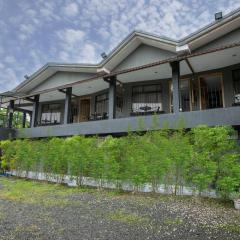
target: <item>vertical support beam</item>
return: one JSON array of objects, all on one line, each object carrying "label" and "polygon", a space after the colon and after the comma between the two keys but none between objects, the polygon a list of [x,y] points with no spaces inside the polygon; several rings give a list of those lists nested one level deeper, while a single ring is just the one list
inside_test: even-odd
[{"label": "vertical support beam", "polygon": [[171,63],[172,73],[172,77],[173,93],[173,113],[179,113],[180,104],[179,97],[179,90],[180,74],[180,66],[179,61],[176,61]]},{"label": "vertical support beam", "polygon": [[29,124],[31,128],[32,124],[32,114],[33,116],[32,111],[30,115],[29,113],[30,117],[30,124]]},{"label": "vertical support beam", "polygon": [[7,126],[8,128],[12,128],[13,121],[14,107],[14,100],[10,100],[7,112]]},{"label": "vertical support beam", "polygon": [[39,106],[39,95],[35,95],[34,98],[33,109],[31,123],[31,127],[36,127],[37,125],[38,116]]},{"label": "vertical support beam", "polygon": [[71,109],[71,103],[72,91],[72,87],[70,87],[66,89],[65,101],[64,116],[64,124],[66,124],[70,123]]},{"label": "vertical support beam", "polygon": [[109,104],[108,108],[109,106],[108,113],[109,119],[112,119],[116,118],[116,76],[114,76],[109,79],[109,97],[108,95],[109,100]]},{"label": "vertical support beam", "polygon": [[22,128],[25,128],[26,126],[26,112],[24,110],[23,114],[22,123]]}]

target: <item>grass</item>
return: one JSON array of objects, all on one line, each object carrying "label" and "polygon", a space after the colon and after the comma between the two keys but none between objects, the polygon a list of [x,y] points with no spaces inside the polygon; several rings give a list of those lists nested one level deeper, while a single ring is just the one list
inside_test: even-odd
[{"label": "grass", "polygon": [[217,228],[226,230],[231,232],[235,232],[240,234],[240,225],[234,224],[220,224],[222,225],[218,225]]},{"label": "grass", "polygon": [[235,223],[226,223],[224,224],[208,225],[203,225],[200,227],[204,229],[206,228],[220,230],[224,230],[229,232],[238,233],[240,234],[240,225]]},{"label": "grass", "polygon": [[[0,192],[0,199],[14,201],[31,204],[42,204],[46,206],[63,205],[70,204],[69,200],[67,197],[75,192],[80,192],[83,190],[77,188],[75,189],[66,187],[62,185],[55,184],[51,184],[43,182],[31,181],[19,179],[12,179],[0,178],[0,182],[4,187]],[[85,189],[82,191],[86,191]]]},{"label": "grass", "polygon": [[223,207],[227,207],[232,208],[232,203],[225,203],[215,199],[203,198],[195,198],[188,196],[178,196],[159,194],[154,194],[136,193],[134,194],[117,190],[110,190],[106,189],[96,190],[95,188],[83,187],[73,188],[58,184],[51,183],[40,181],[29,180],[16,178],[0,178],[0,184],[4,185],[4,188],[0,192],[0,199],[4,199],[9,200],[35,204],[44,204],[48,206],[55,205],[64,205],[69,204],[68,197],[75,193],[79,193],[84,192],[93,193],[96,197],[103,198],[101,197],[116,198],[124,198],[127,200],[133,200],[140,205],[148,206],[160,201],[165,202],[180,201],[189,202],[196,201],[202,205],[220,208]]},{"label": "grass", "polygon": [[131,224],[146,224],[150,222],[150,218],[146,217],[147,216],[142,216],[135,213],[131,213],[124,211],[126,210],[121,209],[107,215],[107,219],[115,221],[118,221],[122,223]]},{"label": "grass", "polygon": [[178,218],[174,218],[176,219],[166,219],[164,220],[164,224],[171,225],[180,225],[184,223],[182,219]]},{"label": "grass", "polygon": [[24,179],[14,178],[0,178],[0,185],[4,186],[0,193],[0,199],[13,201],[25,203],[30,204],[40,204],[46,206],[56,206],[54,205],[62,206],[70,204],[75,205],[73,204],[78,204],[80,202],[72,201],[68,198],[72,195],[80,193],[85,193],[87,192],[93,194],[99,198],[105,197],[114,198],[122,195],[123,193],[119,191],[115,190],[111,191],[112,190],[97,190],[94,188],[81,187],[76,188],[68,187],[65,185],[50,183],[42,181],[37,181]]},{"label": "grass", "polygon": [[[17,203],[34,204],[34,208],[39,206],[50,207],[54,206],[54,211],[60,209],[67,212],[70,209],[72,214],[72,208],[67,207],[65,211],[65,206],[76,206],[80,209],[88,210],[99,219],[103,219],[118,224],[123,224],[136,227],[143,226],[145,227],[162,225],[167,228],[181,228],[189,223],[189,220],[182,215],[177,214],[160,216],[156,219],[150,215],[145,211],[141,214],[140,209],[145,209],[159,204],[164,207],[169,206],[166,204],[174,205],[174,202],[181,202],[180,207],[184,204],[189,205],[191,212],[191,206],[199,205],[201,210],[204,205],[214,213],[218,212],[220,217],[226,210],[231,214],[234,210],[229,210],[228,206],[214,199],[198,198],[183,196],[178,196],[135,193],[135,194],[114,190],[100,190],[86,187],[78,188],[73,188],[58,184],[15,178],[8,178],[0,177],[0,200],[10,201]],[[236,233],[240,234],[240,225],[236,224],[239,222],[239,215],[234,214],[226,221],[216,221],[213,225],[206,221],[206,225],[199,225],[199,228]],[[38,219],[44,219],[45,224],[50,225],[54,224],[54,218],[50,213],[50,208],[45,208],[46,211],[39,212]],[[21,224],[15,228],[15,233],[20,235],[25,232],[34,234],[37,237],[39,233],[37,227],[33,224],[25,231]],[[8,216],[2,207],[0,201],[0,222],[7,220]],[[102,202],[108,203],[110,199],[113,204],[107,211],[101,207]],[[116,207],[116,202],[122,202],[126,205],[121,205],[121,208]],[[93,194],[92,196],[83,197],[79,196],[84,193]],[[139,206],[135,211],[131,206]],[[64,229],[59,228],[59,231],[64,231]],[[224,211],[219,209],[221,207]],[[98,203],[100,206],[98,209]],[[86,204],[87,208],[84,208]]]}]

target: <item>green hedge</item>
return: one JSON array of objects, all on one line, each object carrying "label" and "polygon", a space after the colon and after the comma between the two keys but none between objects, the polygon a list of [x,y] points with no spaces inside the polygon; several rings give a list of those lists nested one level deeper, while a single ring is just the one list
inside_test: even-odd
[{"label": "green hedge", "polygon": [[100,186],[103,181],[115,182],[120,188],[123,181],[130,181],[134,186],[136,190],[145,183],[151,183],[154,192],[160,184],[173,185],[175,195],[182,186],[189,186],[201,192],[214,188],[220,193],[222,197],[227,198],[231,192],[236,191],[240,186],[240,175],[239,148],[235,141],[230,139],[233,129],[225,127],[217,127],[211,128],[204,126],[200,126],[187,132],[183,130],[177,130],[173,131],[167,130],[150,131],[143,135],[135,134],[130,133],[127,137],[115,138],[109,136],[105,138],[76,136],[67,138],[55,138],[40,140],[27,140],[1,141],[2,157],[2,167],[9,170],[26,171],[44,172],[48,175],[57,174],[60,182],[66,174],[77,177],[78,185],[82,184],[83,177],[92,177],[99,181]]}]

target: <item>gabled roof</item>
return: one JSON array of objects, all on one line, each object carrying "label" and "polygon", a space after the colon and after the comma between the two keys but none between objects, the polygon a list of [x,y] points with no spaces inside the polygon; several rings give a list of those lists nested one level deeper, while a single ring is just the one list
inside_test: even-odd
[{"label": "gabled roof", "polygon": [[75,63],[77,64],[57,63],[48,63],[34,73],[18,85],[13,91],[17,92],[33,82],[33,80],[37,83],[39,84],[52,75],[59,71],[73,72],[92,73],[96,73],[97,65],[91,64],[81,64]]},{"label": "gabled roof", "polygon": [[75,72],[90,73],[96,74],[98,72],[103,70],[109,72],[110,72],[124,59],[132,52],[141,44],[145,44],[159,48],[178,54],[178,47],[186,45],[191,52],[198,48],[236,29],[240,27],[240,8],[226,15],[220,20],[216,21],[180,40],[176,40],[169,38],[165,37],[161,37],[156,35],[141,31],[134,31],[130,34],[115,48],[108,54],[107,58],[103,60],[97,64],[86,64],[76,63],[72,64],[56,63],[48,63],[41,68],[20,84],[12,91],[17,92],[25,92],[27,88],[26,86],[30,86],[33,81],[37,84],[39,84],[54,74],[59,71]]}]

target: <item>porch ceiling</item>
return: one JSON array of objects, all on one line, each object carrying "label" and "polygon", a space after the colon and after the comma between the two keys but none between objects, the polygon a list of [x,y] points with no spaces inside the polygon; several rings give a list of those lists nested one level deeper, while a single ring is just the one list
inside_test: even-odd
[{"label": "porch ceiling", "polygon": [[[187,58],[195,74],[196,73],[203,72],[211,70],[215,70],[240,63],[240,46],[226,49],[219,51],[198,55],[195,56],[191,54],[189,58]],[[124,83],[141,81],[161,79],[167,79],[172,77],[172,73],[170,65],[171,63],[167,62],[160,65],[155,66],[141,69],[134,71],[129,71],[125,73],[120,73],[117,77],[117,79]],[[192,72],[185,59],[180,62],[180,75],[182,76],[192,74]]]},{"label": "porch ceiling", "polygon": [[[164,64],[136,71],[118,75],[117,78],[120,81],[124,83],[128,83],[135,82],[153,80],[164,79],[168,79],[172,77],[172,71],[169,63],[164,63]],[[181,61],[180,64],[180,74],[182,75],[191,74],[191,71],[186,62],[187,61]]]},{"label": "porch ceiling", "polygon": [[230,48],[219,51],[206,54],[192,57],[188,58],[189,61],[193,68],[195,72],[201,72],[221,68],[240,63],[240,47],[233,47],[235,48]]},{"label": "porch ceiling", "polygon": [[[72,94],[78,96],[82,96],[92,94],[96,92],[98,92],[108,88],[108,83],[103,80],[102,78],[99,78],[88,82],[84,82],[78,85],[73,86],[72,90]],[[64,93],[57,90],[54,91],[48,92],[47,92],[40,95],[40,102],[52,101],[59,100],[63,100],[65,99],[65,95]]]}]

